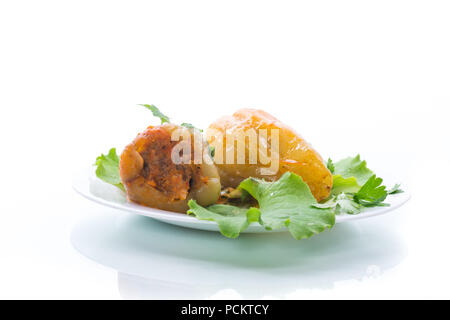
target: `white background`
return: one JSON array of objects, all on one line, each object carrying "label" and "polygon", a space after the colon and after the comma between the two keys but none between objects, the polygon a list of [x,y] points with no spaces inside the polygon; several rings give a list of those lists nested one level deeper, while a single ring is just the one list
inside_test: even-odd
[{"label": "white background", "polygon": [[[450,3],[444,1],[240,1],[0,1],[0,163],[2,182],[0,186],[0,298],[162,298],[166,297],[236,298],[449,298],[450,270],[449,243],[450,211],[448,203],[450,174],[449,130],[450,84]],[[407,205],[391,215],[350,224],[303,242],[267,236],[229,240],[212,233],[188,231],[136,219],[91,203],[75,194],[71,188],[72,172],[92,164],[96,156],[114,146],[120,149],[149,124],[158,123],[139,103],[154,103],[177,122],[189,122],[203,128],[216,118],[242,107],[262,108],[298,130],[325,157],[339,158],[360,153],[377,173],[395,177],[414,196]],[[112,261],[94,262],[75,250],[72,243],[80,233],[102,249],[94,254],[119,251],[124,269],[144,258],[146,274],[123,276],[131,270],[114,270]],[[121,230],[142,241],[139,224],[160,237],[165,249],[156,260],[146,261],[146,251],[152,251],[152,241],[137,249],[107,237]],[[237,273],[235,279],[206,286],[192,284],[205,273],[227,272],[227,267]],[[163,263],[173,266],[174,273],[188,265],[190,272],[183,274],[190,286],[157,278]],[[287,287],[276,279],[285,277],[284,268],[267,262],[280,259],[298,272]],[[178,259],[173,249],[185,240],[206,254],[198,256],[187,251]],[[268,257],[257,247],[260,240],[261,247],[279,245],[283,256]],[[267,274],[267,281],[250,283]],[[103,223],[119,229],[102,230]],[[129,229],[125,230],[122,219],[128,219]],[[204,262],[216,263],[206,271]]]}]

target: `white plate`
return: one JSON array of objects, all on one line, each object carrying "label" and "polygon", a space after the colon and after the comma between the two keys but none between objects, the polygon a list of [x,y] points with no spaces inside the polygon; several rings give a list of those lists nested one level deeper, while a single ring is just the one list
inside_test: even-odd
[{"label": "white plate", "polygon": [[[86,198],[98,203],[109,207],[134,213],[152,218],[166,223],[189,228],[212,231],[219,231],[217,224],[211,221],[198,220],[197,218],[183,214],[146,207],[133,203],[127,201],[125,193],[119,189],[102,181],[96,177],[92,168],[81,171],[74,176],[73,183],[73,189]],[[357,215],[336,215],[336,223],[340,223],[350,221],[372,217],[390,212],[398,208],[407,202],[411,198],[407,192],[395,195],[389,196],[387,202],[391,205],[387,207],[381,207],[369,208]],[[259,223],[253,223],[243,232],[250,233],[268,232]],[[283,232],[287,229],[280,229],[269,232]]]}]

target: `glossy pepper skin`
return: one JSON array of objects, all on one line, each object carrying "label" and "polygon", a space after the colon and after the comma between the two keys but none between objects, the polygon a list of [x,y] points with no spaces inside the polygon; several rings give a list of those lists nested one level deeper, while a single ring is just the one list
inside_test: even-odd
[{"label": "glossy pepper skin", "polygon": [[[261,110],[251,109],[240,109],[231,116],[225,116],[212,123],[207,130],[207,138],[210,145],[214,147],[216,151],[221,149],[225,154],[227,146],[226,140],[227,134],[231,134],[239,132],[244,132],[249,129],[267,129],[267,135],[269,138],[271,129],[279,129],[279,162],[278,171],[270,175],[263,175],[261,169],[269,166],[261,164],[259,158],[257,164],[250,164],[248,160],[249,150],[248,152],[249,143],[247,142],[245,146],[246,150],[246,160],[245,164],[227,164],[225,160],[221,163],[216,163],[221,179],[222,187],[237,187],[241,181],[249,177],[262,178],[269,181],[275,181],[284,173],[288,171],[300,175],[308,185],[317,201],[321,201],[329,196],[333,182],[332,175],[325,165],[321,156],[298,134],[292,129],[271,115]],[[224,139],[217,139],[217,133],[221,133]],[[267,147],[270,151],[270,140]],[[224,154],[222,159],[227,159]]]}]

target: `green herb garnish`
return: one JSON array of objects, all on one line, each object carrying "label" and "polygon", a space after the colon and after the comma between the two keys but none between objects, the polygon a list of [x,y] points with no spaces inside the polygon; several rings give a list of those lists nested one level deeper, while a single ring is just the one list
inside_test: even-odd
[{"label": "green herb garnish", "polygon": [[116,152],[116,148],[112,148],[107,155],[102,154],[98,157],[96,159],[95,165],[97,166],[96,171],[96,176],[100,179],[121,189],[121,190],[125,190],[123,185],[121,182],[119,172],[119,157]]},{"label": "green herb garnish", "polygon": [[140,105],[145,107],[151,111],[154,116],[160,118],[161,122],[161,124],[168,122],[170,122],[170,121],[169,117],[163,114],[155,105],[149,104],[140,104]]}]

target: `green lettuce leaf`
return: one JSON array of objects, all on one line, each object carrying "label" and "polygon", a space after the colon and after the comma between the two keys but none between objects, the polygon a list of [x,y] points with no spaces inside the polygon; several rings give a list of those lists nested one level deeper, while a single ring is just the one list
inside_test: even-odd
[{"label": "green lettuce leaf", "polygon": [[269,230],[282,228],[286,226],[295,239],[304,239],[332,227],[335,223],[335,216],[331,209],[321,209],[311,206],[317,203],[308,186],[298,175],[288,172],[275,182],[268,182],[253,178],[249,178],[243,181],[239,187],[247,192],[258,201],[260,214],[259,221],[265,228]]},{"label": "green lettuce leaf", "polygon": [[359,155],[355,157],[349,157],[334,164],[330,159],[327,166],[332,169],[334,173],[333,178],[333,186],[330,197],[320,204],[314,206],[320,208],[329,208],[337,214],[343,213],[352,214],[360,213],[364,207],[383,206],[388,206],[384,202],[388,195],[395,194],[403,192],[398,184],[392,189],[387,191],[385,186],[382,185],[383,180],[375,175],[367,166],[366,161],[362,161]]},{"label": "green lettuce leaf", "polygon": [[154,105],[144,104],[140,104],[140,105],[145,107],[151,111],[153,115],[154,116],[160,118],[162,124],[166,122],[170,122],[170,121],[169,117],[165,115]]},{"label": "green lettuce leaf", "polygon": [[361,161],[359,154],[355,157],[350,157],[342,160],[334,164],[334,174],[342,176],[342,178],[346,179],[354,177],[360,186],[364,185],[374,173],[368,169],[366,161]]},{"label": "green lettuce leaf", "polygon": [[331,193],[333,195],[338,195],[344,192],[345,193],[354,193],[358,192],[361,188],[361,187],[357,182],[356,178],[354,177],[344,178],[340,175],[333,175],[333,185]]},{"label": "green lettuce leaf", "polygon": [[336,214],[359,214],[362,209],[362,205],[356,202],[352,194],[342,193],[336,196],[333,196],[327,201],[323,203],[313,204],[314,207],[325,209],[327,208],[332,210]]},{"label": "green lettuce leaf", "polygon": [[248,227],[250,223],[258,221],[259,217],[259,211],[255,208],[242,208],[230,205],[216,204],[205,208],[201,206],[194,200],[190,200],[188,204],[190,208],[187,212],[187,214],[193,215],[201,220],[215,221],[218,225],[221,233],[225,236],[231,238],[235,238],[239,236],[240,232],[244,231]]},{"label": "green lettuce leaf", "polygon": [[98,157],[96,159],[95,165],[97,166],[96,171],[96,176],[100,179],[121,189],[125,190],[123,185],[121,182],[119,172],[119,157],[116,152],[116,148],[112,148],[107,155],[102,154]]},{"label": "green lettuce leaf", "polygon": [[308,186],[298,175],[288,172],[275,182],[268,182],[250,177],[240,184],[239,189],[249,194],[258,201],[259,208],[243,208],[230,205],[213,205],[205,208],[199,205],[193,200],[189,201],[189,214],[195,215],[198,219],[218,222],[221,234],[234,239],[253,222],[258,222],[268,230],[277,229],[287,227],[291,234],[297,239],[304,239],[332,227],[335,223],[335,216],[332,210],[328,208],[318,208],[311,206],[317,203]]}]

